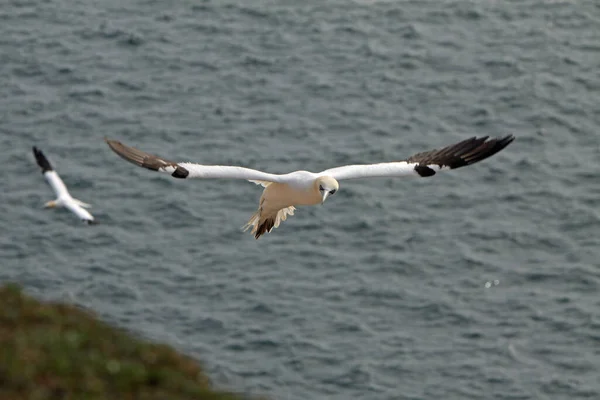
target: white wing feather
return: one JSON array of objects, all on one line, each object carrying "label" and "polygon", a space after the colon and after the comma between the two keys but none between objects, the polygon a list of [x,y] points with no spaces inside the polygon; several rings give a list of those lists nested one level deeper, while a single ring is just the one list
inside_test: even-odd
[{"label": "white wing feather", "polygon": [[63,200],[63,203],[64,207],[68,209],[76,215],[79,219],[89,221],[93,221],[94,219],[92,215],[86,210],[82,207],[77,204],[76,203],[74,199],[70,198],[66,200]]},{"label": "white wing feather", "polygon": [[[421,176],[414,170],[417,163],[408,163],[404,161],[399,162],[381,163],[376,164],[352,165],[343,166],[330,169],[323,171],[318,174],[320,176],[331,176],[337,180],[343,180],[363,178],[376,177],[417,177]],[[436,164],[433,168],[441,169]]]},{"label": "white wing feather", "polygon": [[[179,162],[178,165],[186,169],[189,173],[188,178],[198,178],[202,179],[221,178],[239,179],[253,181],[284,182],[289,174],[283,175],[268,173],[243,167],[233,166],[209,165],[204,165],[187,162]],[[166,172],[173,172],[167,170],[166,168]]]},{"label": "white wing feather", "polygon": [[70,195],[64,183],[60,177],[56,172],[57,171],[51,170],[53,171],[48,171],[44,172],[44,176],[47,181],[55,193],[57,198],[70,197]]}]

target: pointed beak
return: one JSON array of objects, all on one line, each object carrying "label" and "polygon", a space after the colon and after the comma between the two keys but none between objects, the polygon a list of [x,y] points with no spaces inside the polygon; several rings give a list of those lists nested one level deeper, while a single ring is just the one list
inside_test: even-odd
[{"label": "pointed beak", "polygon": [[50,201],[44,204],[44,208],[52,208],[56,206],[56,205],[55,201]]},{"label": "pointed beak", "polygon": [[329,195],[329,191],[323,191],[322,194],[322,203],[320,204],[323,204],[328,196]]}]

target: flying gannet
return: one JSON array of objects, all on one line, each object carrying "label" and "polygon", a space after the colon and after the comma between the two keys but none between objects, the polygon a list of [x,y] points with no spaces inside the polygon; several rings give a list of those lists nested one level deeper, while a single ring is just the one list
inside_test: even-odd
[{"label": "flying gannet", "polygon": [[95,223],[94,218],[85,208],[90,208],[90,205],[72,197],[68,191],[64,183],[52,166],[41,150],[40,150],[34,146],[33,151],[38,165],[41,167],[42,173],[54,191],[57,197],[56,199],[45,203],[44,208],[53,208],[62,207],[66,208],[75,214],[81,220],[89,224]]},{"label": "flying gannet", "polygon": [[487,140],[488,136],[479,138],[473,137],[443,148],[419,153],[401,161],[373,164],[351,165],[342,166],[315,173],[301,170],[285,174],[272,174],[239,166],[205,165],[188,162],[173,162],[123,144],[115,140],[105,139],[110,148],[124,159],[143,168],[171,174],[174,178],[227,178],[247,180],[261,185],[265,188],[259,201],[259,207],[244,227],[244,231],[251,227],[256,239],[275,228],[290,215],[294,214],[295,206],[323,204],[328,197],[336,193],[340,187],[337,181],[360,178],[387,177],[431,177],[438,171],[458,168],[476,163],[493,155],[505,148],[514,140],[513,134],[504,137]]}]

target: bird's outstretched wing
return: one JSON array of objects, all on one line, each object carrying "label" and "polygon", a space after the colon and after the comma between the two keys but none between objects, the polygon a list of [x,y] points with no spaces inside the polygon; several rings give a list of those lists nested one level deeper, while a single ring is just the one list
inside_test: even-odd
[{"label": "bird's outstretched wing", "polygon": [[513,134],[500,138],[495,138],[488,140],[488,136],[479,138],[473,137],[443,148],[419,153],[401,161],[374,164],[350,165],[333,168],[320,172],[318,176],[331,176],[337,180],[377,177],[402,177],[406,176],[427,177],[435,175],[437,170],[454,169],[473,164],[494,155],[510,144],[514,139]]},{"label": "bird's outstretched wing", "polygon": [[109,139],[105,139],[109,147],[122,158],[138,166],[152,170],[167,173],[176,178],[201,178],[205,179],[214,178],[223,178],[240,179],[253,181],[286,182],[285,175],[272,174],[252,169],[236,166],[212,165],[205,165],[188,162],[176,162],[170,161],[158,156],[150,154],[132,147],[125,145],[118,141]]},{"label": "bird's outstretched wing", "polygon": [[45,178],[55,193],[57,198],[63,197],[70,196],[68,191],[64,183],[60,177],[54,169],[44,154],[41,150],[34,146],[33,148],[33,152],[36,159],[37,163],[40,167]]},{"label": "bird's outstretched wing", "polygon": [[76,215],[80,219],[85,222],[89,224],[95,223],[94,217],[86,210],[80,205],[78,200],[71,198],[64,201],[64,206]]}]

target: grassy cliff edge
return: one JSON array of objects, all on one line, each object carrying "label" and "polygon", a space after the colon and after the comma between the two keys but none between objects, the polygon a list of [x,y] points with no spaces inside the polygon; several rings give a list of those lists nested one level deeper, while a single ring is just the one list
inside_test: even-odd
[{"label": "grassy cliff edge", "polygon": [[147,342],[101,321],[91,313],[71,305],[41,302],[27,295],[16,285],[0,286],[0,399],[6,400],[21,399],[78,399],[160,399],[177,400],[190,399],[213,400],[240,400],[238,396],[213,390],[199,363],[193,359],[177,352],[169,346]]}]

